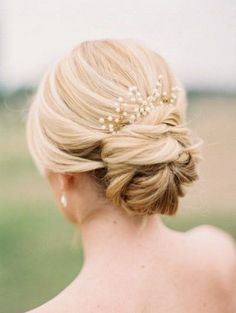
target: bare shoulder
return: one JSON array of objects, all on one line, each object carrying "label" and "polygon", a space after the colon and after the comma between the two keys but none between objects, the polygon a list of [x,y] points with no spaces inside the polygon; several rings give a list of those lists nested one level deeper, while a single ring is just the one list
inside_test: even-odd
[{"label": "bare shoulder", "polygon": [[193,241],[195,245],[199,247],[204,251],[204,248],[206,248],[207,255],[211,258],[218,256],[221,258],[215,260],[221,263],[225,263],[230,266],[234,267],[236,260],[236,245],[233,237],[224,231],[216,227],[210,225],[204,224],[206,225],[201,225],[194,228],[190,230],[186,233],[189,239]]},{"label": "bare shoulder", "polygon": [[[234,239],[229,234],[218,228],[210,225],[202,225],[196,227],[192,229],[186,233],[188,239],[193,245],[193,249],[195,250],[194,255],[204,260],[204,265],[208,267],[209,270],[207,271],[214,285],[226,300],[227,297],[230,303],[235,299],[236,287],[236,245]],[[234,309],[236,312],[236,303],[234,303]]]}]

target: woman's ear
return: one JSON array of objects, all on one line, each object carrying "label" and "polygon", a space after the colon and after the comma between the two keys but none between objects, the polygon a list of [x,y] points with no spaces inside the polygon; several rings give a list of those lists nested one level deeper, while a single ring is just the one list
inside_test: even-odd
[{"label": "woman's ear", "polygon": [[73,188],[74,180],[74,176],[72,175],[62,173],[58,173],[59,186],[62,192],[64,191],[66,191],[64,192],[69,191],[70,188]]},{"label": "woman's ear", "polygon": [[73,194],[74,196],[75,182],[75,177],[74,175],[59,173],[57,178],[58,180],[60,192],[59,198],[60,196],[60,207],[64,215],[71,223],[76,224],[77,224],[76,210],[76,206],[75,204]]},{"label": "woman's ear", "polygon": [[49,182],[54,194],[57,205],[59,207],[63,214],[69,221],[73,223],[77,223],[77,220],[75,216],[73,201],[70,200],[72,200],[73,190],[75,183],[75,178],[73,175],[65,173],[56,173],[52,171],[47,170],[46,173]]},{"label": "woman's ear", "polygon": [[73,183],[74,179],[73,175],[65,173],[57,173],[50,170],[45,170],[46,176],[53,190],[56,194],[58,194],[64,191],[68,191],[69,189],[73,187]]},{"label": "woman's ear", "polygon": [[94,182],[88,174],[84,172],[77,173],[75,174],[63,173],[47,172],[47,176],[51,186],[54,192],[57,204],[63,214],[68,220],[74,224],[80,224],[83,219],[92,212],[96,211],[96,207],[101,200],[100,194],[95,186]]}]

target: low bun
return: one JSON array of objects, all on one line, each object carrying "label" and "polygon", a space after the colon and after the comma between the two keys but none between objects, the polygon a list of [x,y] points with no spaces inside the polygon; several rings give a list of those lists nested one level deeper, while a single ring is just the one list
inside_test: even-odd
[{"label": "low bun", "polygon": [[124,130],[115,136],[108,137],[104,140],[101,155],[102,160],[107,164],[106,185],[106,195],[112,202],[123,207],[129,214],[142,215],[149,215],[158,213],[172,215],[177,211],[179,197],[183,197],[185,193],[184,186],[189,185],[197,179],[196,165],[199,159],[198,146],[192,144],[189,128],[180,123],[181,117],[176,109],[170,107],[163,110],[163,115],[160,110],[164,109],[160,107],[158,117],[162,117],[158,125],[143,124],[127,126]]}]

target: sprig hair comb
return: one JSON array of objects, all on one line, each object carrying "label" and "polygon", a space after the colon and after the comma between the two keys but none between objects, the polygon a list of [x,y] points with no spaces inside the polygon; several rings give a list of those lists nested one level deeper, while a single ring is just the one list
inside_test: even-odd
[{"label": "sprig hair comb", "polygon": [[[114,109],[117,115],[109,115],[106,117],[100,117],[99,120],[102,129],[114,134],[118,132],[124,125],[133,123],[141,117],[145,116],[155,107],[159,105],[166,104],[174,104],[177,98],[177,92],[182,89],[178,86],[172,87],[170,96],[166,91],[163,91],[163,76],[159,74],[158,80],[155,86],[152,91],[151,95],[144,99],[136,86],[129,86],[127,97],[126,101],[123,97],[119,97],[114,104]],[[135,105],[133,110],[129,113],[126,109],[129,102]]]}]

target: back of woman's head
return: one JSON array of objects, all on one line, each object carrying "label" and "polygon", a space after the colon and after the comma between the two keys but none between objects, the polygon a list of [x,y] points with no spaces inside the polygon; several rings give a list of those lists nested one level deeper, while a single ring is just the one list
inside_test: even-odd
[{"label": "back of woman's head", "polygon": [[[148,215],[156,213],[167,214],[174,214],[178,207],[178,198],[184,195],[184,186],[190,184],[198,178],[196,168],[199,158],[198,144],[193,144],[190,132],[185,123],[186,96],[183,88],[177,89],[180,83],[172,73],[164,59],[156,53],[130,40],[98,40],[81,43],[51,69],[45,75],[29,109],[27,124],[27,135],[30,151],[41,173],[46,169],[60,173],[71,173],[88,172],[103,188],[108,199],[122,207],[130,214]],[[149,104],[154,89],[157,96],[155,105],[148,105],[146,110],[145,105]],[[157,82],[161,84],[162,94],[157,89]],[[132,97],[132,91],[136,91],[136,98]],[[177,90],[177,95],[173,94],[173,90]]]}]

